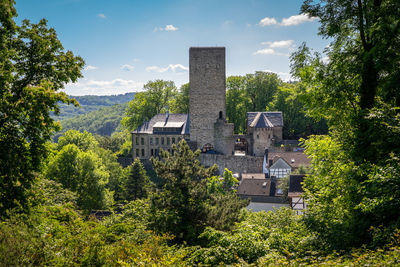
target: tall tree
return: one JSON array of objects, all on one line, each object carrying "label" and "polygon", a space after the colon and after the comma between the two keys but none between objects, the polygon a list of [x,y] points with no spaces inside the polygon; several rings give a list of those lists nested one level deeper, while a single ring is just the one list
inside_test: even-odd
[{"label": "tall tree", "polygon": [[146,173],[143,165],[137,157],[132,164],[130,169],[130,173],[126,180],[124,185],[125,199],[129,201],[148,197],[149,192],[150,188],[150,180]]},{"label": "tall tree", "polygon": [[397,200],[397,189],[400,183],[400,176],[396,174],[400,152],[400,97],[399,90],[400,72],[398,67],[400,62],[400,2],[396,0],[351,0],[322,0],[318,1],[306,0],[301,11],[319,18],[321,23],[320,34],[324,37],[333,40],[325,52],[330,57],[328,61],[322,60],[322,56],[317,53],[312,54],[311,50],[303,44],[292,57],[292,74],[298,77],[304,90],[303,95],[309,114],[317,118],[325,118],[330,126],[330,137],[313,137],[306,142],[306,152],[312,158],[313,172],[306,180],[306,197],[310,205],[305,219],[311,229],[316,230],[327,244],[331,245],[336,249],[368,242],[376,243],[385,238],[383,232],[390,233],[399,226],[400,204]]},{"label": "tall tree", "polygon": [[[319,56],[312,57],[308,48],[304,47],[293,56],[294,75],[299,77],[308,84],[311,107],[330,120],[331,124],[335,124],[341,133],[349,137],[346,145],[351,151],[353,159],[360,163],[365,161],[376,162],[381,161],[376,156],[381,148],[375,145],[377,140],[383,140],[387,137],[376,133],[374,125],[370,119],[374,109],[400,107],[400,72],[398,68],[400,61],[400,2],[395,0],[360,0],[354,1],[324,0],[318,1],[306,0],[302,7],[302,12],[319,18],[321,23],[320,34],[326,38],[332,38],[333,40],[326,52],[329,57],[329,62],[324,64]],[[385,146],[386,156],[398,149],[400,143],[396,142]],[[386,108],[382,103],[390,104]],[[312,69],[316,70],[313,74]]]},{"label": "tall tree", "polygon": [[0,67],[0,148],[1,152],[0,157],[0,216],[5,214],[7,209],[19,207],[26,208],[27,204],[26,197],[35,176],[35,171],[39,171],[42,160],[47,156],[45,143],[50,137],[53,131],[59,128],[50,116],[50,111],[58,112],[58,102],[78,104],[69,99],[65,93],[57,91],[69,82],[74,82],[81,76],[81,70],[84,65],[82,58],[74,56],[71,51],[65,51],[57,37],[55,30],[47,27],[47,21],[43,19],[37,24],[32,24],[27,20],[22,21],[22,26],[17,26],[12,19],[16,14],[14,7],[14,1],[5,1],[0,2],[0,56],[1,60]]},{"label": "tall tree", "polygon": [[134,130],[144,122],[150,119],[155,115],[159,113],[165,112],[173,105],[173,101],[176,95],[176,87],[174,82],[170,81],[158,80],[150,81],[144,85],[145,92],[136,93],[134,99],[129,102],[129,106],[126,110],[125,115],[121,122],[124,127],[129,130]]},{"label": "tall tree", "polygon": [[153,158],[152,162],[157,175],[163,182],[162,190],[157,194],[153,195],[151,199],[151,204],[152,224],[154,229],[160,232],[168,232],[174,234],[179,241],[194,241],[204,228],[207,217],[207,178],[212,176],[216,169],[216,165],[210,168],[206,168],[200,164],[198,158],[200,151],[192,152],[189,147],[183,139],[174,147],[175,153],[172,155],[164,150],[160,151],[161,159]]},{"label": "tall tree", "polygon": [[171,112],[174,113],[182,113],[184,114],[189,113],[189,93],[190,87],[189,83],[185,83],[187,84],[183,84],[180,88],[179,91],[176,96],[175,99],[171,108]]}]

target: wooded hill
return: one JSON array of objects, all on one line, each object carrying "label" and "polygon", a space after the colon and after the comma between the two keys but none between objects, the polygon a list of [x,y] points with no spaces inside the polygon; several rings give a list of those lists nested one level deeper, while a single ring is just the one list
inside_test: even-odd
[{"label": "wooded hill", "polygon": [[60,114],[57,116],[53,116],[55,120],[60,120],[60,121],[78,116],[79,115],[87,114],[87,113],[98,110],[104,107],[109,107],[117,104],[121,104],[126,103],[130,101],[134,98],[135,92],[129,93],[116,95],[102,96],[93,95],[77,96],[69,96],[75,99],[79,102],[80,106],[76,107],[70,104],[70,105],[63,103],[60,104]]}]

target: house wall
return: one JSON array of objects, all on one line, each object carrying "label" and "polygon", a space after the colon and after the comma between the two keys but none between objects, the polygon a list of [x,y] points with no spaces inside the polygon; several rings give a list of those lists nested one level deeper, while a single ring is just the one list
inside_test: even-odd
[{"label": "house wall", "polygon": [[[133,158],[148,159],[152,157],[158,155],[161,148],[164,150],[171,152],[173,144],[177,144],[180,140],[186,138],[186,135],[161,134],[144,134],[132,133],[132,145],[133,151],[132,149]],[[142,150],[144,151],[144,155],[142,154]],[[143,143],[141,142],[143,138]]]},{"label": "house wall", "polygon": [[222,155],[210,154],[205,154],[201,153],[200,156],[200,161],[204,166],[209,167],[215,164],[218,165],[219,174],[223,174],[225,168],[226,168],[234,173],[262,173],[263,157],[245,156]]}]

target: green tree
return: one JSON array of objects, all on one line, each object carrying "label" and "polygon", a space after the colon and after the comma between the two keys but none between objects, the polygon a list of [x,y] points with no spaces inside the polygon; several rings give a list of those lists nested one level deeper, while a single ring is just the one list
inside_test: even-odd
[{"label": "green tree", "polygon": [[157,175],[163,182],[162,190],[156,194],[152,195],[150,208],[152,216],[152,228],[159,232],[169,232],[176,236],[178,241],[194,242],[196,238],[204,228],[207,218],[207,178],[212,176],[216,169],[216,165],[210,168],[206,168],[200,164],[198,158],[201,151],[192,152],[184,140],[181,140],[177,146],[172,147],[175,151],[173,155],[163,150],[160,151],[161,159],[153,158],[152,162]]},{"label": "green tree", "polygon": [[246,120],[247,122],[247,112],[264,111],[267,106],[273,99],[277,91],[280,84],[282,83],[276,74],[258,71],[254,74],[248,74],[244,76],[236,76],[228,77],[227,82],[227,97],[226,101],[227,109],[227,115],[228,121],[235,124],[235,132],[242,133],[247,129]]},{"label": "green tree", "polygon": [[77,103],[67,98],[67,94],[57,91],[69,82],[74,82],[81,76],[81,70],[84,64],[82,59],[73,55],[70,51],[65,52],[58,38],[54,29],[47,27],[47,22],[43,19],[37,24],[32,24],[25,19],[21,26],[17,26],[13,20],[16,12],[13,6],[15,1],[6,1],[0,2],[0,62],[0,126],[0,177],[0,215],[4,215],[7,210],[15,207],[27,208],[26,196],[29,191],[36,172],[40,169],[41,163],[47,154],[45,143],[50,137],[54,130],[60,129],[50,116],[50,111],[58,112],[58,105],[60,101],[66,103]]},{"label": "green tree", "polygon": [[231,76],[227,78],[226,84],[227,88],[226,99],[226,108],[227,120],[232,123],[234,123],[234,127],[235,127],[234,131],[237,133],[243,133],[247,130],[246,126],[247,117],[247,113],[249,105],[249,100],[246,96],[245,85],[245,78],[242,76]]},{"label": "green tree", "polygon": [[178,93],[177,93],[174,102],[173,100],[173,104],[171,107],[171,112],[174,113],[178,113],[185,114],[189,113],[189,95],[190,87],[189,83],[186,83],[181,86]]},{"label": "green tree", "polygon": [[307,115],[306,103],[303,97],[303,91],[299,84],[295,84],[283,83],[278,89],[274,97],[274,100],[267,105],[267,110],[274,111],[281,111],[283,114],[284,127],[283,128],[283,139],[297,139],[315,134],[328,134],[328,127],[325,119],[315,119]]},{"label": "green tree", "polygon": [[98,155],[92,151],[83,151],[74,144],[68,144],[61,149],[50,161],[46,173],[46,177],[60,183],[66,188],[77,194],[77,203],[79,207],[86,211],[90,211],[92,209],[100,209],[108,207],[112,204],[112,193],[105,188],[109,178],[109,174]]},{"label": "green tree", "polygon": [[130,168],[130,173],[126,180],[124,185],[125,199],[129,201],[134,200],[141,198],[147,198],[149,194],[150,186],[151,186],[149,177],[147,175],[143,165],[138,158],[136,158]]},{"label": "green tree", "polygon": [[159,113],[166,112],[169,107],[173,105],[173,101],[176,95],[176,87],[174,82],[170,81],[158,80],[150,81],[144,85],[145,92],[136,93],[134,99],[130,101],[124,117],[121,122],[124,127],[129,130],[134,130],[144,122],[150,119],[155,115]]},{"label": "green tree", "polygon": [[385,156],[381,159],[376,157],[382,147],[376,145],[376,140],[383,140],[387,137],[376,133],[373,123],[368,119],[373,108],[383,108],[381,103],[386,103],[393,107],[399,107],[400,103],[399,84],[400,74],[398,67],[400,60],[400,2],[395,0],[380,1],[372,0],[345,1],[331,0],[313,1],[307,0],[302,7],[302,11],[320,19],[321,25],[319,34],[324,37],[334,39],[326,50],[330,62],[324,63],[319,55],[311,56],[310,50],[304,46],[292,57],[293,75],[300,77],[307,87],[310,106],[313,112],[327,118],[336,128],[346,142],[345,146],[352,155],[353,159],[360,163],[365,161],[376,162],[380,160],[385,161],[391,152],[398,153],[399,141],[384,146]]},{"label": "green tree", "polygon": [[82,132],[81,132],[74,130],[70,130],[66,132],[58,139],[57,148],[59,150],[60,150],[65,146],[69,144],[74,144],[80,149],[84,151],[92,150],[97,147],[99,143],[98,142],[92,134],[86,131]]}]

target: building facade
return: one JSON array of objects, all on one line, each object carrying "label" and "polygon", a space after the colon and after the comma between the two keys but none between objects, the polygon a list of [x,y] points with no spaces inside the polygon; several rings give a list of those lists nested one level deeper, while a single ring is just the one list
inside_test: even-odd
[{"label": "building facade", "polygon": [[[240,161],[241,170],[252,159],[264,156],[264,150],[282,139],[282,133],[283,121],[281,112],[248,112],[247,134],[240,136],[247,146],[245,156],[239,159],[232,160],[231,157],[235,157],[235,142],[238,138],[233,134],[234,125],[226,121],[226,87],[225,64],[225,47],[190,47],[189,52],[189,80],[190,84],[189,99],[189,114],[158,114],[149,121],[144,123],[139,128],[132,132],[132,148],[134,158],[147,159],[158,156],[160,148],[171,152],[171,145],[184,138],[192,149],[199,149],[206,155],[202,157],[206,163],[215,158],[221,161],[222,155],[230,161]],[[207,158],[207,155],[219,156]]]}]

